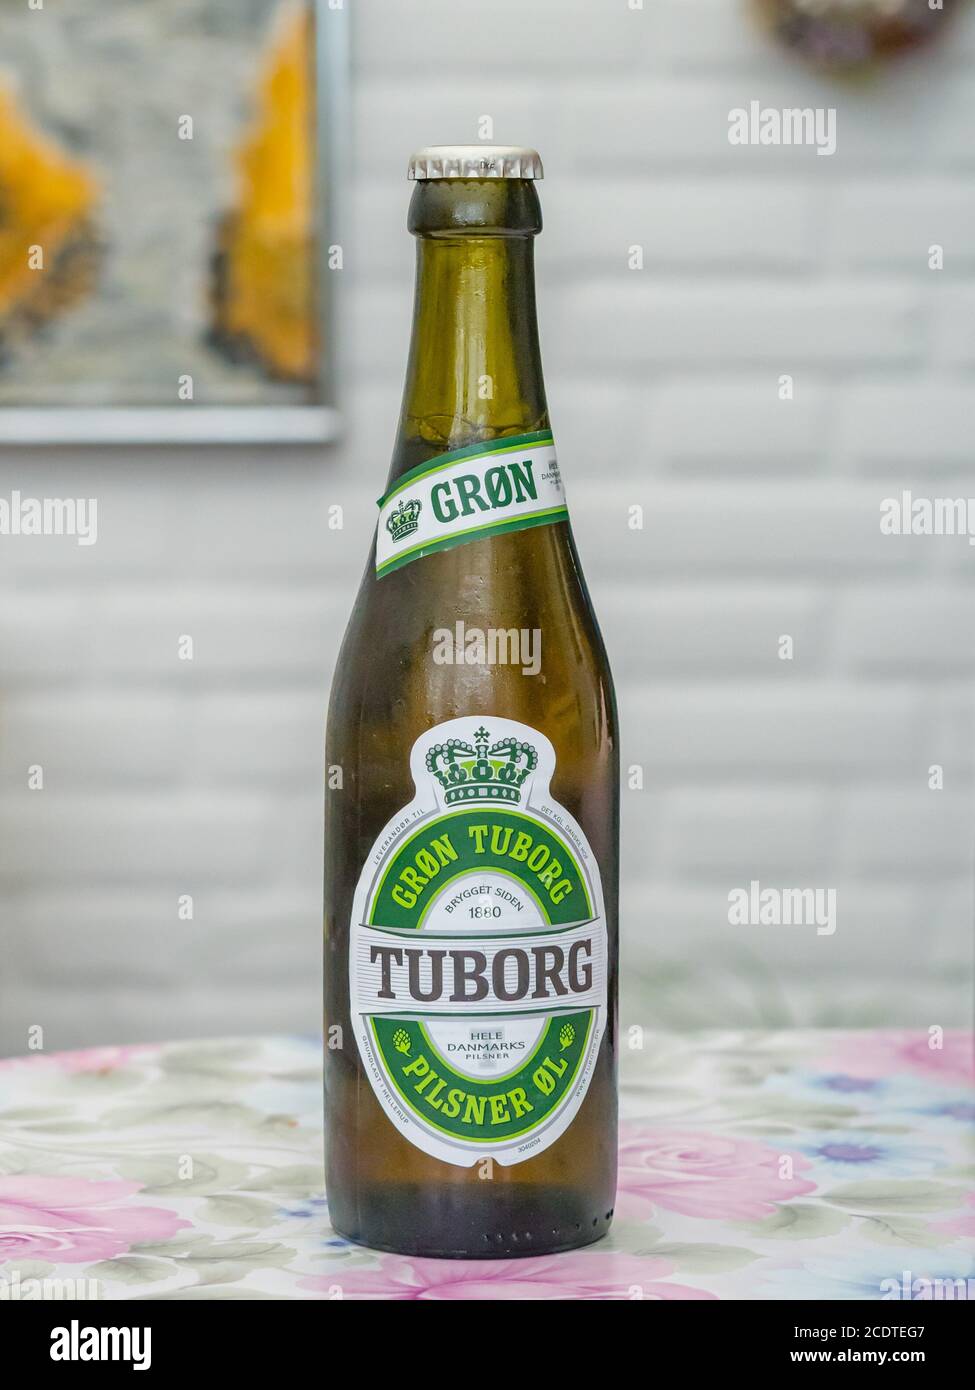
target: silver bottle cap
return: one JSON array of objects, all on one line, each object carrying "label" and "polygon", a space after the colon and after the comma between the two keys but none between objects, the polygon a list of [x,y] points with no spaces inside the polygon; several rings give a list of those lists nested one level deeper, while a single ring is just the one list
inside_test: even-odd
[{"label": "silver bottle cap", "polygon": [[426,147],[413,154],[409,160],[408,175],[409,180],[501,178],[505,179],[541,179],[543,175],[542,163],[537,151],[528,147],[489,145],[446,145]]}]

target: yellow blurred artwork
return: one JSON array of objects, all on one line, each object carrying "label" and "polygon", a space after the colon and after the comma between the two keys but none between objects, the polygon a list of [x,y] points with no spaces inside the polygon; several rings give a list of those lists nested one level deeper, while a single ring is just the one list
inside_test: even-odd
[{"label": "yellow blurred artwork", "polygon": [[100,192],[98,183],[86,166],[64,153],[52,139],[39,132],[20,109],[12,91],[0,85],[0,340],[35,329],[89,292],[98,273],[99,247],[93,219]]},{"label": "yellow blurred artwork", "polygon": [[286,14],[276,30],[260,81],[255,117],[235,155],[238,189],[234,208],[221,220],[212,285],[213,341],[233,357],[257,360],[272,377],[293,382],[314,382],[319,348],[314,286],[314,226],[312,21],[306,6]]}]

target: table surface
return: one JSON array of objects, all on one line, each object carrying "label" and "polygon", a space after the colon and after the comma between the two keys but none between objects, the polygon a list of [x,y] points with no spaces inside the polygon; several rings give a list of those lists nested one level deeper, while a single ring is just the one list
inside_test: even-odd
[{"label": "table surface", "polygon": [[71,1280],[66,1290],[103,1298],[452,1298],[875,1299],[922,1295],[933,1279],[975,1279],[971,1036],[920,1031],[648,1034],[623,1055],[620,1192],[611,1236],[590,1249],[554,1256],[498,1261],[446,1261],[383,1255],[353,1245],[332,1233],[322,1188],[320,1042],[309,1038],[257,1038],[114,1047],[0,1061],[0,1275],[13,1297],[27,1296],[27,1280]]}]

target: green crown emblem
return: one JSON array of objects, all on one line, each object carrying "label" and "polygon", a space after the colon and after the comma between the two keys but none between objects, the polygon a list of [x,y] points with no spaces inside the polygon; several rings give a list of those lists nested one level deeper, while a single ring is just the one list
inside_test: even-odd
[{"label": "green crown emblem", "polygon": [[415,499],[404,499],[399,504],[390,514],[385,523],[394,543],[398,542],[418,531],[418,520],[422,505],[420,501]]},{"label": "green crown emblem", "polygon": [[436,777],[446,792],[445,802],[449,804],[476,799],[502,800],[516,803],[520,801],[520,789],[531,772],[537,767],[538,757],[535,747],[511,737],[499,740],[489,746],[490,735],[482,725],[473,735],[475,742],[473,746],[464,740],[448,739],[446,743],[433,746],[426,754],[426,769]]}]

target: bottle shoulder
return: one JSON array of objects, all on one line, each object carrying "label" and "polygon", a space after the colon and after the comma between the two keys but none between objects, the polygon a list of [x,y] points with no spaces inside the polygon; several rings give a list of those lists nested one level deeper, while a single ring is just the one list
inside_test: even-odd
[{"label": "bottle shoulder", "polygon": [[460,714],[482,710],[541,724],[577,725],[599,740],[615,738],[616,719],[612,675],[568,522],[528,531],[486,538],[423,557],[396,572],[377,579],[372,561],[367,567],[349,625],[333,687],[330,728],[351,720],[376,725],[394,719],[419,730]]}]

